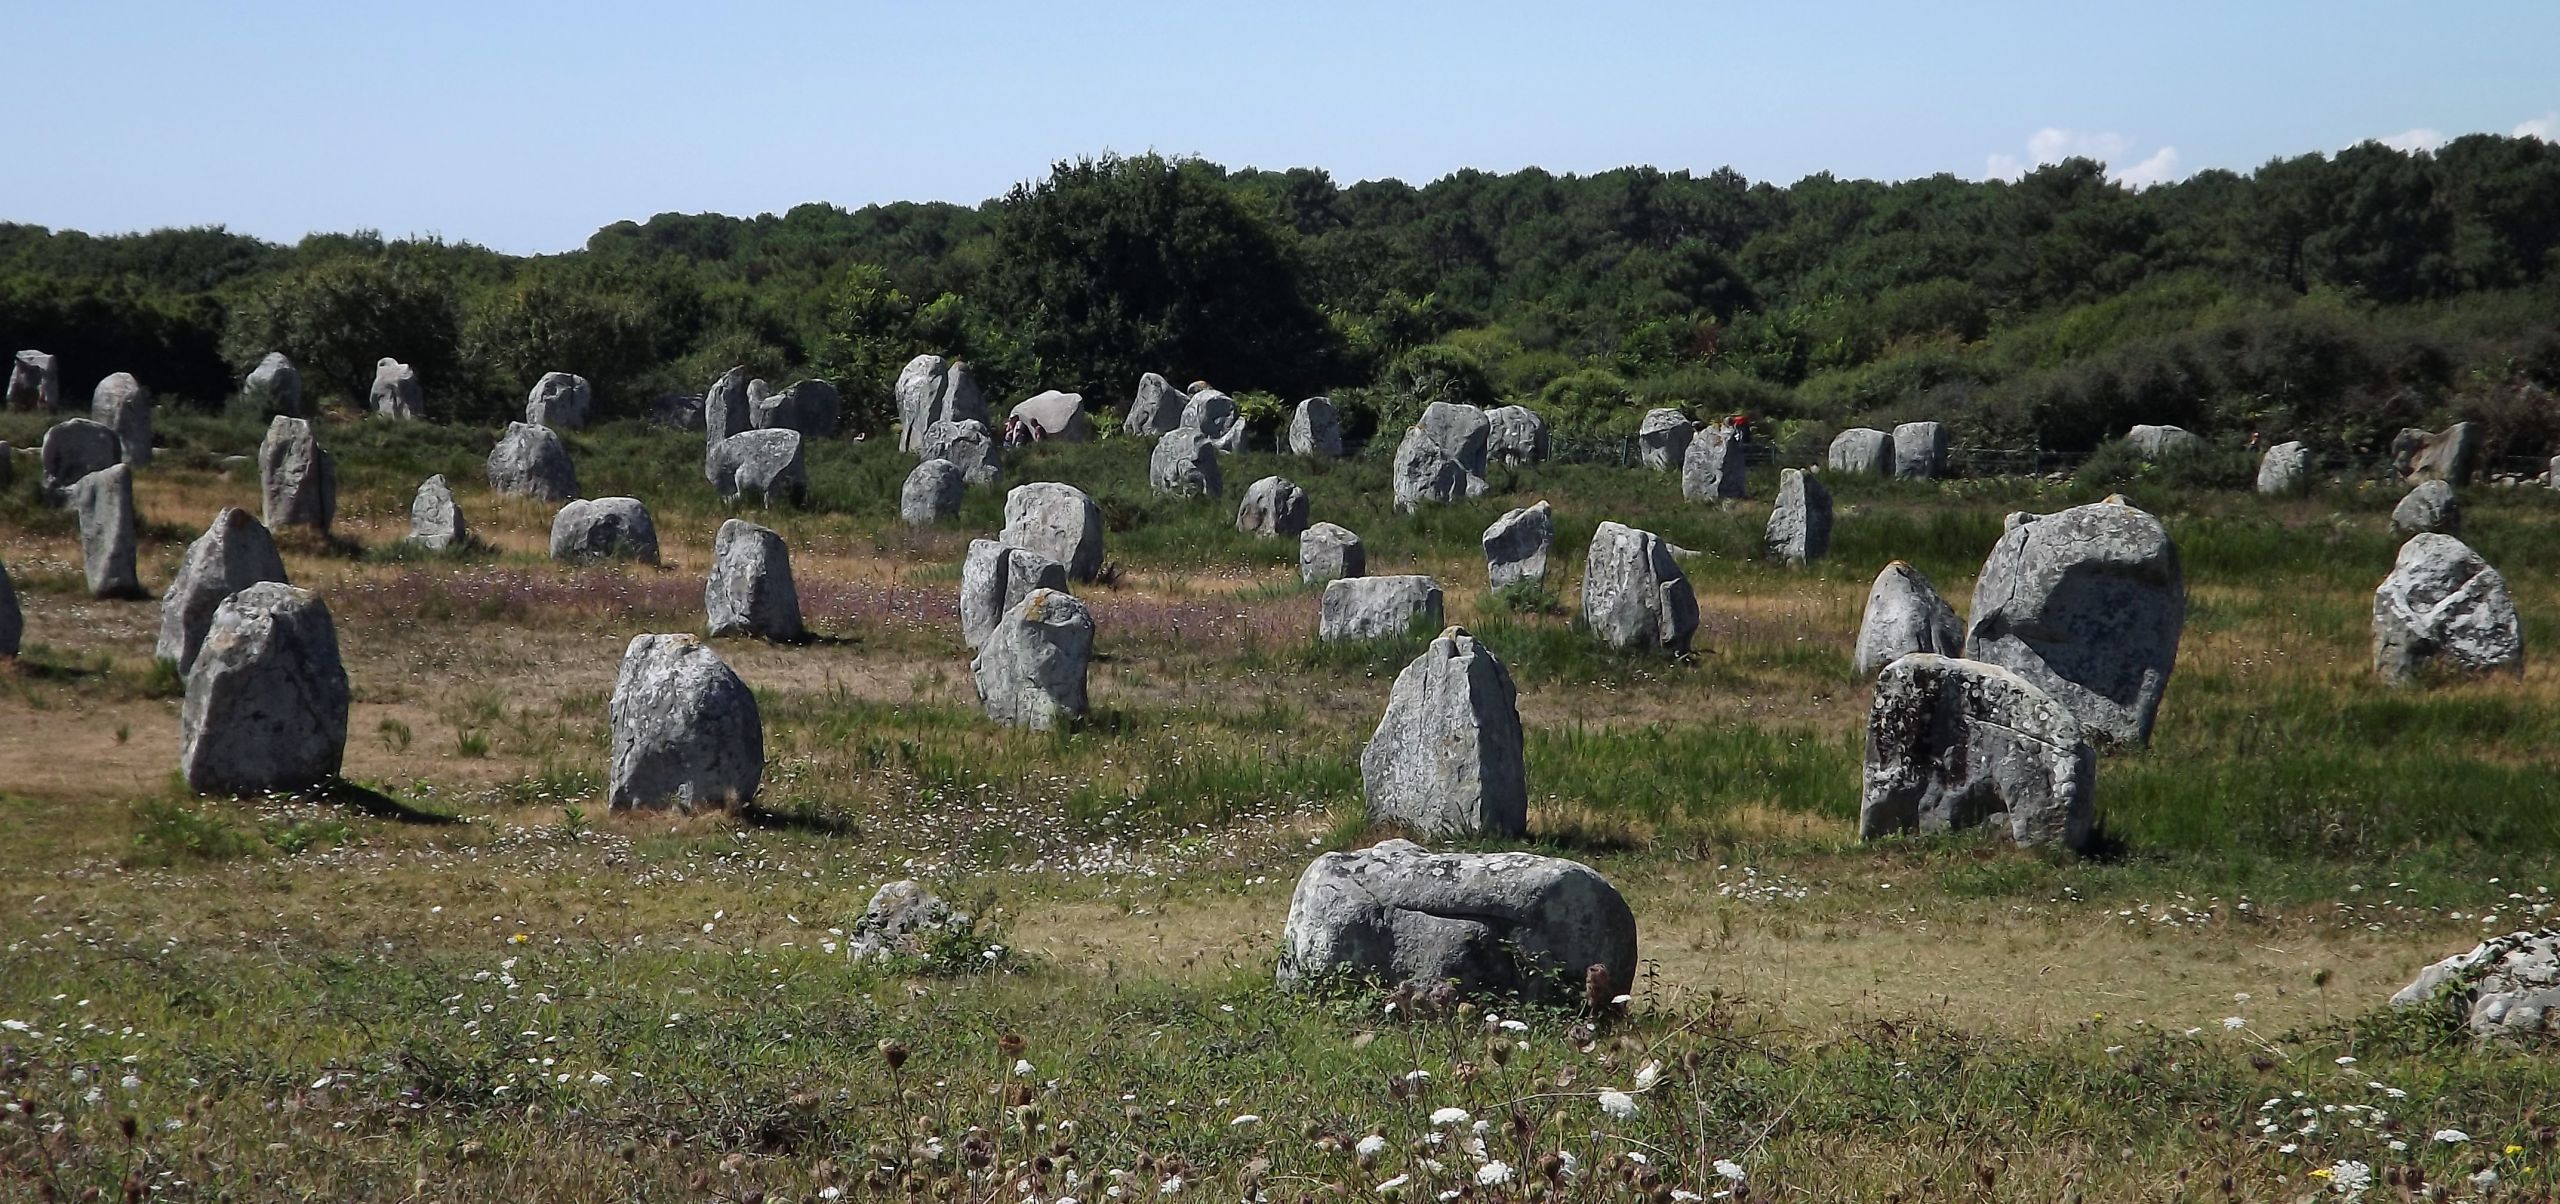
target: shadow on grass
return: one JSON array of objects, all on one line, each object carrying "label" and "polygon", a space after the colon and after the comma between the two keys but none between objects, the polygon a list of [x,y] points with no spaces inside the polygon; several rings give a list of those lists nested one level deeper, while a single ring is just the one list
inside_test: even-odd
[{"label": "shadow on grass", "polygon": [[461,817],[424,809],[360,783],[342,779],[334,779],[314,793],[321,800],[350,807],[374,818],[428,826],[448,826],[465,822]]},{"label": "shadow on grass", "polygon": [[776,811],[757,805],[749,805],[738,812],[738,820],[752,827],[763,830],[796,832],[835,837],[851,837],[860,835],[859,826],[848,817],[811,808]]}]

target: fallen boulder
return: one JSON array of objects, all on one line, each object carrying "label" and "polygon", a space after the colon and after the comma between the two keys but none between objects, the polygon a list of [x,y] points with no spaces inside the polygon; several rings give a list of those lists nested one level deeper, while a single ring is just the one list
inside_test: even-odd
[{"label": "fallen boulder", "polygon": [[1890,663],[1877,680],[1868,729],[1859,835],[1869,840],[1904,832],[1939,833],[1991,826],[2020,846],[2053,845],[2081,851],[2092,841],[2096,752],[2083,736],[2081,721],[2068,708],[2019,675],[1997,665],[1914,652]]},{"label": "fallen boulder", "polygon": [[1311,989],[1347,979],[1367,979],[1424,989],[1451,983],[1462,995],[1562,1004],[1633,991],[1637,960],[1636,920],[1621,894],[1596,872],[1578,862],[1526,853],[1431,853],[1407,840],[1390,840],[1365,850],[1324,854],[1308,867],[1294,888],[1276,978],[1283,989]]},{"label": "fallen boulder", "polygon": [[1342,577],[1328,582],[1321,597],[1318,639],[1323,643],[1401,637],[1418,629],[1438,629],[1442,624],[1444,593],[1431,577],[1420,575]]}]

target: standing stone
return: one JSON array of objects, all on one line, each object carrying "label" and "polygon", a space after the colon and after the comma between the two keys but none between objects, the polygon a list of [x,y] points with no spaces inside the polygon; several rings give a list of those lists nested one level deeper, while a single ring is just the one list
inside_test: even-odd
[{"label": "standing stone", "polygon": [[1555,534],[1552,506],[1543,499],[1530,507],[1510,510],[1484,530],[1480,542],[1487,561],[1489,589],[1497,592],[1519,583],[1543,588]]},{"label": "standing stone", "polygon": [[1061,590],[1035,589],[1021,602],[1009,606],[972,661],[974,683],[985,713],[996,722],[1037,730],[1049,730],[1082,717],[1088,710],[1087,675],[1095,624],[1083,602]]},{"label": "standing stone", "polygon": [[1369,822],[1397,826],[1427,838],[1470,837],[1519,837],[1526,834],[1524,740],[1512,678],[1491,650],[1460,626],[1445,630],[1396,677],[1387,707],[1361,759]]},{"label": "standing stone", "polygon": [[1777,498],[1765,527],[1764,546],[1771,557],[1794,566],[1827,558],[1832,524],[1832,500],[1825,486],[1810,472],[1793,468],[1782,470]]},{"label": "standing stone", "polygon": [[1026,549],[1063,565],[1070,581],[1089,582],[1098,577],[1104,558],[1103,516],[1097,503],[1082,489],[1058,482],[1038,482],[1016,487],[1007,494],[1001,538],[1004,544]]},{"label": "standing stone", "polygon": [[1487,410],[1488,434],[1487,451],[1488,463],[1523,465],[1543,462],[1548,458],[1550,442],[1547,424],[1536,412],[1518,404]]},{"label": "standing stone", "polygon": [[1081,394],[1048,390],[1016,403],[1009,416],[1035,427],[1044,440],[1078,443],[1091,441],[1093,434],[1092,423],[1086,411]]},{"label": "standing stone", "polygon": [[797,432],[808,438],[824,438],[835,434],[841,422],[842,396],[832,383],[819,379],[803,379],[793,383],[780,392],[750,401],[751,421],[756,429],[783,429]]},{"label": "standing stone", "polygon": [[1896,471],[1897,457],[1893,435],[1873,428],[1853,428],[1839,433],[1830,444],[1827,460],[1828,471],[1841,475],[1891,475]]},{"label": "standing stone", "polygon": [[347,734],[350,694],[331,615],[316,593],[272,580],[249,585],[218,604],[186,678],[181,714],[180,768],[188,787],[198,793],[242,795],[323,785],[340,774]]},{"label": "standing stone", "polygon": [[416,420],[426,417],[422,386],[415,369],[388,356],[378,361],[375,376],[368,394],[368,408],[374,413],[391,419]]},{"label": "standing stone", "polygon": [[40,447],[41,481],[46,497],[58,505],[64,503],[73,487],[86,476],[122,462],[121,443],[112,429],[91,419],[73,418],[56,424],[48,429]]},{"label": "standing stone", "polygon": [[1674,562],[1669,545],[1651,532],[1604,520],[1595,531],[1586,560],[1581,599],[1582,619],[1604,645],[1620,650],[1649,649],[1687,652],[1700,617],[1692,586]]},{"label": "standing stone", "polygon": [[1720,424],[1698,433],[1688,444],[1681,467],[1683,495],[1693,502],[1713,502],[1747,497],[1747,458],[1743,441],[1729,428]]},{"label": "standing stone", "polygon": [[259,582],[285,582],[289,578],[268,530],[244,509],[230,507],[219,512],[205,533],[189,545],[180,567],[162,599],[161,623],[155,647],[156,658],[173,662],[182,675],[191,668],[219,605],[233,594]]},{"label": "standing stone", "polygon": [[554,430],[576,430],[588,425],[593,390],[585,377],[565,372],[546,372],[529,392],[524,422]]},{"label": "standing stone", "polygon": [[1948,443],[1944,425],[1933,421],[1915,421],[1898,424],[1891,433],[1894,456],[1894,476],[1903,479],[1935,479],[1945,474]]},{"label": "standing stone", "polygon": [[0,658],[14,658],[19,655],[23,631],[23,618],[16,594],[5,565],[0,563]]},{"label": "standing stone", "polygon": [[1310,500],[1305,490],[1284,478],[1276,475],[1261,478],[1248,487],[1239,508],[1236,521],[1239,532],[1270,538],[1294,537],[1306,529],[1309,519]]},{"label": "standing stone", "polygon": [[973,649],[981,647],[1010,609],[1028,599],[1035,590],[1045,589],[1065,592],[1069,588],[1067,567],[1043,553],[996,540],[974,539],[963,561],[959,598],[959,609],[964,642]]},{"label": "standing stone", "polygon": [[131,489],[131,469],[118,463],[81,479],[70,491],[70,505],[77,516],[88,588],[93,597],[104,599],[147,598],[136,572],[136,515]]},{"label": "standing stone", "polygon": [[1157,442],[1150,455],[1149,477],[1151,487],[1157,494],[1216,497],[1222,494],[1222,481],[1216,448],[1202,432],[1185,427],[1166,432]]},{"label": "standing stone", "polygon": [[2421,533],[2458,535],[2461,527],[2461,508],[2453,487],[2442,479],[2429,478],[2421,481],[2409,491],[2393,510],[2390,527],[2392,534],[2403,537]]},{"label": "standing stone", "polygon": [[1431,577],[1420,575],[1342,577],[1327,583],[1320,602],[1319,641],[1329,642],[1399,638],[1417,629],[1435,629],[1443,623],[1443,592]]},{"label": "standing stone", "polygon": [[1853,671],[1862,677],[1872,677],[1890,663],[1910,653],[1922,652],[1951,657],[1962,656],[1964,635],[1961,620],[1928,579],[1905,561],[1896,560],[1887,565],[1874,581],[1867,599],[1853,654]]},{"label": "standing stone", "polygon": [[711,453],[710,482],[725,502],[754,497],[762,506],[797,505],[806,500],[808,483],[802,451],[804,438],[798,431],[782,428],[746,431],[723,440]]},{"label": "standing stone", "polygon": [[2011,669],[2078,715],[2096,745],[2147,745],[2175,661],[2187,605],[2177,549],[2159,520],[2116,497],[2049,515],[2028,517],[2001,537],[1986,561],[1975,590],[1966,655]]},{"label": "standing stone", "polygon": [[438,473],[426,479],[415,492],[410,509],[410,526],[406,542],[434,551],[443,551],[465,546],[470,542],[467,526],[445,478]]},{"label": "standing stone", "polygon": [[1213,388],[1198,385],[1185,402],[1181,425],[1186,428],[1198,430],[1222,452],[1241,451],[1244,431],[1238,406],[1228,394]]},{"label": "standing stone", "polygon": [[1142,437],[1160,435],[1180,428],[1188,398],[1159,374],[1150,371],[1141,376],[1124,424],[1125,431]]},{"label": "standing stone", "polygon": [[2393,1008],[2445,1008],[2450,1018],[2464,1023],[2479,1043],[2508,1043],[2547,1050],[2555,1037],[2560,1037],[2560,931],[2547,927],[2489,938],[2468,951],[2430,965],[2389,1000]]},{"label": "standing stone", "polygon": [[2203,440],[2198,436],[2175,425],[2132,425],[2124,440],[2141,459],[2154,463],[2168,462],[2184,455],[2190,455],[2202,448]]},{"label": "standing stone", "polygon": [[643,503],[627,496],[569,501],[556,515],[551,530],[550,553],[553,560],[572,563],[622,557],[653,565],[659,563],[659,547],[652,517]]},{"label": "standing stone", "polygon": [[2471,422],[2456,422],[2439,433],[2407,428],[2395,442],[2395,451],[2406,451],[2404,478],[2409,481],[2436,480],[2459,486],[2469,483],[2474,473],[2478,441],[2477,428]]},{"label": "standing stone", "polygon": [[2263,495],[2287,495],[2302,492],[2310,486],[2310,459],[2308,445],[2299,441],[2289,441],[2270,448],[2262,458],[2256,480],[2256,491]]},{"label": "standing stone", "polygon": [[152,458],[153,420],[151,395],[130,373],[118,372],[103,379],[93,393],[91,419],[115,431],[118,438],[123,462],[134,469],[148,466]]},{"label": "standing stone", "polygon": [[1603,1000],[1634,989],[1638,950],[1635,917],[1622,895],[1599,874],[1579,862],[1527,853],[1432,853],[1399,838],[1363,850],[1322,854],[1306,869],[1293,892],[1276,976],[1284,991],[1376,982],[1420,991],[1451,984],[1462,996],[1566,1005],[1583,1003],[1595,988]]},{"label": "standing stone", "polygon": [[1365,576],[1365,546],[1357,534],[1333,523],[1316,523],[1301,533],[1299,559],[1302,582],[1309,585],[1325,584],[1340,579]]},{"label": "standing stone", "polygon": [[1859,836],[1866,841],[1905,832],[1941,833],[1985,826],[2000,828],[2016,845],[2087,849],[2093,833],[2096,752],[2082,735],[2080,721],[2067,707],[2014,672],[1996,665],[1915,652],[1891,662],[1877,680],[1868,728]]},{"label": "standing stone", "polygon": [[2374,662],[2377,673],[2389,684],[2408,684],[2433,665],[2468,673],[2506,672],[2521,675],[2523,666],[2522,636],[2517,611],[2504,577],[2463,542],[2447,534],[2421,533],[2406,541],[2391,573],[2378,587],[2373,604]]},{"label": "standing stone", "polygon": [[7,392],[7,404],[12,408],[30,408],[48,412],[61,407],[57,360],[54,355],[36,350],[20,350],[14,356]]},{"label": "standing stone", "polygon": [[1319,396],[1303,400],[1294,408],[1288,430],[1288,449],[1295,455],[1330,459],[1343,455],[1338,413],[1330,398]]},{"label": "standing stone", "polygon": [[1001,446],[983,422],[973,419],[962,420],[937,422],[925,432],[922,452],[923,458],[947,460],[959,467],[968,483],[974,485],[991,485],[1001,477]]},{"label": "standing stone", "polygon": [[759,709],[751,690],[710,647],[691,634],[642,634],[628,644],[609,704],[611,735],[608,799],[610,809],[737,810],[753,804],[765,765],[764,741]]},{"label": "standing stone", "polygon": [[1640,425],[1637,437],[1640,464],[1646,469],[1659,472],[1681,471],[1684,467],[1686,454],[1695,434],[1695,429],[1685,414],[1676,409],[1658,408],[1648,411]]},{"label": "standing stone", "polygon": [[739,518],[726,520],[716,535],[714,559],[704,590],[709,636],[748,635],[779,643],[798,643],[806,637],[786,543],[776,532]]},{"label": "standing stone", "polygon": [[706,457],[729,437],[755,428],[754,411],[748,395],[749,380],[745,366],[734,366],[719,377],[705,393],[702,405],[702,428],[705,434]]},{"label": "standing stone", "polygon": [[2560,488],[2560,455],[2554,455],[2548,463],[2545,478],[2545,485],[2554,488]]},{"label": "standing stone", "polygon": [[768,382],[762,378],[755,378],[748,382],[746,396],[751,416],[759,412],[760,408],[773,394]]},{"label": "standing stone", "polygon": [[489,487],[498,494],[554,502],[565,501],[578,495],[576,472],[563,441],[550,427],[523,422],[510,422],[505,432],[485,461]]},{"label": "standing stone", "polygon": [[916,453],[924,449],[926,433],[936,424],[948,421],[975,421],[984,426],[990,418],[972,368],[965,362],[934,355],[920,355],[911,360],[902,370],[893,390],[901,422],[900,449]]},{"label": "standing stone", "polygon": [[303,383],[298,368],[281,352],[268,352],[244,380],[243,397],[266,415],[302,416]]},{"label": "standing stone", "polygon": [[1446,503],[1483,495],[1488,486],[1483,477],[1490,426],[1482,411],[1474,407],[1435,401],[1406,433],[1396,449],[1392,471],[1395,507],[1410,514],[1425,502]]},{"label": "standing stone", "polygon": [[957,515],[962,503],[966,484],[965,476],[959,467],[946,460],[926,459],[909,474],[901,489],[900,510],[902,521],[911,526],[927,526],[950,520]]},{"label": "standing stone", "polygon": [[334,461],[329,452],[319,447],[309,420],[283,416],[273,417],[258,452],[264,521],[268,527],[305,526],[327,533],[334,520],[335,494]]}]

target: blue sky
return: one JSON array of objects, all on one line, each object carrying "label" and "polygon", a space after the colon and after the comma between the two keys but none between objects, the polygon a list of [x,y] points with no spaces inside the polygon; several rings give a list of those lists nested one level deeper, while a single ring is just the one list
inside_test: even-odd
[{"label": "blue sky", "polygon": [[2143,182],[2382,137],[2414,145],[2474,131],[2560,133],[2560,2],[2483,0],[2447,5],[2231,0],[2133,5],[1826,3],[1122,4],[590,3],[90,3],[0,0],[11,47],[0,102],[0,219],[105,232],[211,223],[286,241],[313,229],[432,233],[521,253],[574,249],[599,225],[663,211],[768,212],[806,201],[984,200],[1063,157],[1109,150],[1198,154],[1233,166],[1323,166],[1341,181],[1391,176],[1421,183],[1460,167],[1594,171],[1636,162],[1789,181],[1815,171],[1876,178],[2007,173],[2064,153],[2089,152]]}]

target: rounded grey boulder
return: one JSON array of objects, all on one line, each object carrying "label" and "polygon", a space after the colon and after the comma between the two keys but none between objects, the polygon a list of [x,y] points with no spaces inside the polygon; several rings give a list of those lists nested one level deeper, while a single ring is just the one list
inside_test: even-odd
[{"label": "rounded grey boulder", "polygon": [[1180,426],[1198,431],[1223,452],[1240,451],[1244,433],[1239,407],[1229,395],[1215,388],[1196,387],[1185,401]]},{"label": "rounded grey boulder", "polygon": [[1549,456],[1550,439],[1546,423],[1536,412],[1520,405],[1509,405],[1485,411],[1488,428],[1487,453],[1488,463],[1523,465],[1544,462]]},{"label": "rounded grey boulder", "polygon": [[190,544],[175,577],[162,597],[161,621],[154,656],[173,663],[182,675],[190,669],[209,630],[215,610],[234,593],[260,582],[288,582],[287,572],[268,530],[245,510],[232,506],[219,512],[204,534]]},{"label": "rounded grey boulder", "polygon": [[1793,468],[1782,470],[1776,499],[1764,531],[1764,547],[1772,558],[1794,566],[1827,558],[1833,518],[1832,501],[1826,487],[1810,472]]},{"label": "rounded grey boulder", "polygon": [[1321,597],[1318,638],[1322,642],[1380,639],[1403,636],[1418,629],[1439,629],[1443,620],[1444,593],[1431,577],[1420,575],[1339,577],[1327,583]]},{"label": "rounded grey boulder", "polygon": [[2088,847],[2094,828],[2093,794],[2097,754],[2083,736],[2080,720],[2069,709],[2019,675],[1996,665],[1915,652],[1889,664],[1877,680],[1869,719],[1860,822],[1862,840],[1915,831],[1932,834],[1994,825],[2020,846],[2057,845],[2078,851]]},{"label": "rounded grey boulder", "polygon": [[2203,442],[2200,437],[2182,428],[2168,425],[2133,425],[2124,439],[2135,454],[2147,461],[2157,463],[2200,450]]},{"label": "rounded grey boulder", "polygon": [[1305,530],[1309,521],[1310,500],[1305,490],[1283,477],[1275,475],[1260,478],[1246,489],[1238,510],[1236,524],[1239,532],[1269,538],[1295,537]]},{"label": "rounded grey boulder", "polygon": [[441,551],[467,545],[469,541],[467,525],[445,478],[439,474],[428,477],[415,492],[410,509],[410,526],[406,541],[430,550]]},{"label": "rounded grey boulder", "polygon": [[1166,432],[1159,438],[1150,454],[1149,477],[1151,489],[1160,495],[1220,497],[1223,487],[1217,451],[1210,439],[1198,430],[1182,427]]},{"label": "rounded grey boulder", "polygon": [[2521,931],[2483,941],[2472,949],[2430,965],[2389,1000],[2394,1009],[2443,1008],[2466,1025],[2477,1041],[2540,1045],[2560,1036],[2560,929],[2546,928],[2536,931]]},{"label": "rounded grey boulder", "polygon": [[122,462],[121,444],[112,428],[86,418],[72,418],[49,427],[40,447],[41,483],[46,496],[57,504],[65,504],[73,487],[84,477]]},{"label": "rounded grey boulder", "polygon": [[1944,426],[1935,421],[1916,421],[1898,424],[1891,433],[1895,476],[1902,479],[1934,479],[1943,476],[1946,466],[1948,442]]},{"label": "rounded grey boulder", "polygon": [[1555,535],[1552,505],[1542,500],[1529,507],[1510,510],[1483,531],[1480,543],[1487,561],[1489,590],[1497,591],[1520,584],[1543,587]]},{"label": "rounded grey boulder", "polygon": [[652,517],[643,503],[627,496],[570,501],[557,512],[551,529],[550,554],[555,561],[580,562],[612,558],[630,559],[653,565],[659,563],[659,547]]},{"label": "rounded grey boulder", "polygon": [[900,509],[902,521],[911,526],[925,526],[947,521],[957,515],[963,500],[966,484],[965,476],[957,465],[943,459],[926,459],[909,474],[901,488]]},{"label": "rounded grey boulder", "polygon": [[1049,730],[1082,717],[1088,709],[1087,674],[1094,634],[1094,623],[1084,603],[1063,591],[1041,588],[1007,607],[972,661],[973,680],[985,714],[998,722],[1034,730]]},{"label": "rounded grey boulder", "polygon": [[1069,588],[1066,567],[1042,553],[997,540],[973,539],[963,562],[959,595],[959,610],[964,641],[970,648],[979,648],[1011,608],[1026,600],[1034,590],[1046,589],[1064,592]]},{"label": "rounded grey boulder", "polygon": [[1977,580],[1967,640],[1967,656],[2009,668],[2078,715],[2096,745],[2147,745],[2177,655],[2187,605],[2177,548],[2158,519],[2116,497],[2018,523],[1997,542]]},{"label": "rounded grey boulder", "polygon": [[1953,658],[1963,654],[1964,633],[1960,618],[1924,575],[1907,563],[1899,560],[1889,563],[1873,582],[1865,607],[1853,654],[1853,671],[1869,678],[1900,657],[1920,651]]},{"label": "rounded grey boulder", "polygon": [[1595,531],[1586,560],[1581,596],[1582,620],[1600,642],[1617,650],[1658,649],[1674,652],[1687,652],[1700,618],[1694,591],[1672,557],[1669,545],[1651,532],[1604,520]]},{"label": "rounded grey boulder", "polygon": [[2442,479],[2420,480],[2395,507],[2391,516],[2390,530],[2396,537],[2424,533],[2458,535],[2461,527],[2461,507],[2452,485]]},{"label": "rounded grey boulder", "polygon": [[1369,822],[1393,825],[1426,837],[1523,836],[1527,830],[1524,743],[1514,683],[1497,657],[1462,627],[1447,628],[1397,676],[1385,711],[1361,759]]},{"label": "rounded grey boulder", "polygon": [[1093,434],[1092,422],[1086,412],[1082,394],[1047,390],[1014,404],[1008,416],[1037,427],[1042,439],[1078,443],[1091,441]]},{"label": "rounded grey boulder", "polygon": [[218,604],[186,678],[181,714],[180,770],[190,789],[200,793],[241,794],[297,789],[326,783],[340,773],[347,732],[350,691],[330,613],[315,593],[278,582],[249,585]]},{"label": "rounded grey boulder", "polygon": [[1511,997],[1558,1004],[1578,1002],[1596,984],[1606,997],[1633,990],[1637,961],[1637,931],[1632,911],[1618,891],[1592,869],[1578,862],[1526,853],[1434,854],[1406,840],[1390,840],[1365,850],[1324,854],[1304,871],[1293,892],[1276,975],[1282,989],[1316,988],[1337,981],[1370,979],[1423,989],[1449,982],[1465,995]]},{"label": "rounded grey boulder", "polygon": [[1408,430],[1395,451],[1392,471],[1394,506],[1409,514],[1425,502],[1446,503],[1483,495],[1486,489],[1487,448],[1491,429],[1484,412],[1476,407],[1446,402],[1432,402]]},{"label": "rounded grey boulder", "polygon": [[393,419],[410,420],[424,419],[425,415],[422,385],[415,369],[388,356],[378,361],[375,376],[368,393],[368,408],[375,414]]},{"label": "rounded grey boulder", "polygon": [[243,396],[249,403],[268,415],[302,416],[303,384],[298,368],[281,352],[268,352],[244,379]]},{"label": "rounded grey boulder", "polygon": [[593,390],[585,377],[571,373],[552,371],[544,374],[528,393],[524,419],[526,423],[555,430],[576,430],[588,425]]},{"label": "rounded grey boulder", "polygon": [[91,419],[116,432],[124,463],[134,468],[147,467],[152,460],[153,404],[150,393],[129,373],[119,372],[102,379],[93,393]]},{"label": "rounded grey boulder", "polygon": [[1826,461],[1829,472],[1844,475],[1850,474],[1883,476],[1893,474],[1896,466],[1894,435],[1872,428],[1851,428],[1838,434],[1830,444]]},{"label": "rounded grey boulder", "polygon": [[1685,414],[1677,409],[1657,408],[1648,411],[1642,420],[1637,433],[1639,463],[1646,469],[1659,472],[1679,471],[1684,467],[1686,454],[1695,434],[1695,429]]},{"label": "rounded grey boulder", "polygon": [[2469,673],[2504,672],[2522,674],[2524,653],[2519,617],[2504,577],[2461,540],[2439,533],[2421,533],[2405,542],[2391,572],[2377,589],[2373,605],[2374,662],[2377,673],[2389,684],[2413,683],[2430,667]]},{"label": "rounded grey boulder", "polygon": [[2310,458],[2308,445],[2299,441],[2289,441],[2270,448],[2262,458],[2256,480],[2256,491],[2263,495],[2287,495],[2305,491],[2311,485]]},{"label": "rounded grey boulder", "polygon": [[713,561],[704,590],[709,636],[747,635],[779,643],[798,643],[806,638],[787,547],[779,533],[734,517],[723,523],[716,536]]},{"label": "rounded grey boulder", "polygon": [[1302,582],[1309,585],[1324,584],[1340,579],[1362,577],[1365,573],[1365,545],[1357,534],[1335,524],[1319,522],[1301,532],[1299,560]]},{"label": "rounded grey boulder", "polygon": [[137,520],[131,489],[131,469],[118,463],[81,479],[71,490],[70,507],[76,512],[88,588],[93,597],[123,599],[148,597],[138,580],[136,569]]},{"label": "rounded grey boulder", "polygon": [[925,432],[921,452],[923,458],[947,460],[960,468],[969,485],[991,485],[1001,477],[1001,445],[984,422],[974,419],[938,421]]},{"label": "rounded grey boulder", "polygon": [[1289,451],[1296,455],[1323,458],[1339,458],[1343,453],[1337,409],[1328,397],[1319,396],[1304,399],[1294,408],[1287,434]]},{"label": "rounded grey boulder", "polygon": [[752,496],[763,506],[796,505],[805,500],[808,488],[801,432],[784,428],[749,430],[729,437],[711,450],[709,481],[724,501],[733,502]]},{"label": "rounded grey boulder", "polygon": [[611,735],[608,799],[610,809],[736,810],[754,802],[764,767],[764,742],[759,710],[751,690],[710,647],[693,635],[681,634],[640,634],[628,645],[609,704]]},{"label": "rounded grey boulder", "polygon": [[1716,502],[1747,497],[1747,458],[1743,441],[1729,428],[1719,424],[1699,432],[1688,443],[1681,465],[1681,484],[1683,495],[1691,501]]},{"label": "rounded grey boulder", "polygon": [[550,427],[524,422],[511,422],[485,462],[490,488],[498,494],[558,502],[578,496],[577,474],[564,443]]},{"label": "rounded grey boulder", "polygon": [[1063,566],[1070,581],[1091,582],[1100,573],[1104,558],[1104,529],[1101,509],[1091,496],[1074,486],[1056,482],[1036,482],[1014,488],[1007,494],[1000,540],[1005,544],[1032,551]]},{"label": "rounded grey boulder", "polygon": [[306,526],[326,533],[334,522],[335,496],[334,460],[318,443],[309,420],[285,416],[273,417],[258,453],[264,522],[270,527]]}]

